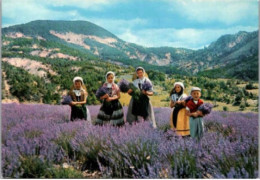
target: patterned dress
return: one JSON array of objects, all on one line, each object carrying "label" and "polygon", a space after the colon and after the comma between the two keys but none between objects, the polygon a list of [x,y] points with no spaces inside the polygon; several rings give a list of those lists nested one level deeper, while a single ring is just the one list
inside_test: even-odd
[{"label": "patterned dress", "polygon": [[[143,94],[142,94],[138,102],[137,100],[136,100],[132,97],[131,99],[128,107],[127,118],[126,120],[131,124],[134,122],[138,122],[138,116],[140,116],[144,118],[144,120],[149,120],[154,128],[156,128],[157,127],[154,114],[153,108],[150,100],[148,96]],[[144,77],[143,79],[137,79],[133,81],[134,86],[140,89],[141,91],[142,87],[142,84],[146,82],[147,81],[151,83],[152,84],[150,80],[148,78]],[[153,89],[148,90],[151,91],[153,91]]]},{"label": "patterned dress", "polygon": [[[103,101],[100,109],[96,120],[96,124],[102,125],[105,124],[109,124],[113,125],[118,126],[124,125],[124,115],[122,106],[119,100],[115,100],[108,102],[104,99]],[[107,88],[109,89],[109,91],[108,95],[111,97],[118,94],[119,90],[120,91],[118,87],[115,83],[113,83],[111,88]],[[103,87],[107,87],[107,83],[104,83]]]},{"label": "patterned dress", "polygon": [[[71,121],[73,121],[77,119],[82,119],[87,120],[87,115],[86,104],[81,104],[83,105],[75,105],[71,106]],[[85,100],[86,98],[86,91],[83,89],[79,89],[81,90],[71,90],[69,93],[69,94],[71,97],[73,101],[80,102]]]}]

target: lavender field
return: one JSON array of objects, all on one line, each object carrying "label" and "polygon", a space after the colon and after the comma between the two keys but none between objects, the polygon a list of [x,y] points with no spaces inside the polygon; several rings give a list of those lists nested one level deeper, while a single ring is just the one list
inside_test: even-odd
[{"label": "lavender field", "polygon": [[[186,138],[179,137],[169,130],[169,118],[171,110],[167,108],[155,108],[155,114],[159,129],[153,129],[149,122],[142,122],[131,126],[127,124],[120,128],[108,126],[95,126],[86,121],[69,122],[70,116],[70,110],[69,106],[11,104],[2,104],[2,171],[4,177],[43,178],[82,178],[86,177],[97,178],[258,178],[258,114],[254,113],[224,112],[213,112],[204,118],[205,122],[205,133],[201,143],[201,147],[188,137]],[[93,119],[97,115],[99,106],[88,106]]]}]

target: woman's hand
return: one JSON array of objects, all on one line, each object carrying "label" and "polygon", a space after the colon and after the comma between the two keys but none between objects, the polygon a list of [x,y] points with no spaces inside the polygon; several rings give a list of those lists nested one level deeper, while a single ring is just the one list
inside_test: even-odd
[{"label": "woman's hand", "polygon": [[72,107],[73,106],[77,105],[77,102],[73,101],[71,103]]},{"label": "woman's hand", "polygon": [[105,101],[109,102],[113,100],[113,98],[109,97],[105,99],[107,100]]},{"label": "woman's hand", "polygon": [[145,95],[149,96],[153,96],[153,91],[144,91],[147,93]]},{"label": "woman's hand", "polygon": [[147,92],[144,90],[142,90],[142,93],[145,95],[147,95]]},{"label": "woman's hand", "polygon": [[185,114],[188,116],[191,116],[190,110],[189,112],[187,109]]},{"label": "woman's hand", "polygon": [[172,109],[175,105],[176,104],[172,101],[174,100],[170,100],[170,106]]},{"label": "woman's hand", "polygon": [[134,91],[131,89],[130,89],[126,92],[129,94],[130,94]]},{"label": "woman's hand", "polygon": [[114,96],[109,98],[113,101],[114,100],[120,99],[119,98],[119,96],[117,95],[112,95]]},{"label": "woman's hand", "polygon": [[203,117],[205,115],[201,112],[203,111],[197,111],[198,116]]},{"label": "woman's hand", "polygon": [[192,117],[198,117],[198,113],[196,112],[194,113],[192,113]]},{"label": "woman's hand", "polygon": [[103,100],[101,99],[107,99],[109,96],[110,95],[106,94],[99,99]]},{"label": "woman's hand", "polygon": [[177,102],[175,103],[179,105],[183,103],[181,101],[177,101]]}]

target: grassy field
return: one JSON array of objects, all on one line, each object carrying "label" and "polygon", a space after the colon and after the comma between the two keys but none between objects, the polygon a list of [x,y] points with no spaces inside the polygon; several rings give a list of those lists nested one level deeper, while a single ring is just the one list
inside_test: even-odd
[{"label": "grassy field", "polygon": [[[169,97],[169,92],[165,90],[164,89],[161,85],[154,85],[154,95],[150,97],[153,107],[169,107],[170,100]],[[229,111],[233,111],[231,112],[237,111],[241,111],[240,107],[238,106],[233,106],[232,103],[228,104],[227,104],[223,102],[217,102],[205,100],[205,102],[211,103],[215,105],[214,110],[219,111],[223,111],[223,108],[226,107],[228,112]],[[247,103],[249,104],[249,107],[247,107],[242,111],[245,112],[249,112],[256,111],[257,107],[256,108],[258,100],[247,99]],[[121,96],[120,101],[122,105],[126,106],[130,103],[131,96],[126,93],[121,93]],[[120,79],[125,79],[129,81],[130,82],[132,82],[132,75],[127,74],[129,75],[123,75],[117,78]],[[165,82],[168,84],[172,84],[173,85],[175,81],[175,79],[173,79],[167,78]],[[258,96],[259,93],[257,88],[252,90],[246,90]],[[184,92],[185,92],[188,96],[192,87],[192,86],[187,86]],[[237,84],[237,87],[242,88],[246,87],[246,83],[241,83],[243,84]],[[221,81],[228,81],[228,79],[218,79]],[[259,87],[257,83],[252,84],[257,87]]]}]

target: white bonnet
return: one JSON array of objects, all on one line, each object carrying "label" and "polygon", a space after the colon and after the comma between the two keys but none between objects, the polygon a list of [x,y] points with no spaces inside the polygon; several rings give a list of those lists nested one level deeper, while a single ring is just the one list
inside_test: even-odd
[{"label": "white bonnet", "polygon": [[107,83],[107,77],[110,73],[111,74],[114,76],[113,79],[113,83],[115,79],[115,74],[115,73],[111,71],[108,71],[106,74],[106,78],[105,76],[106,80]]},{"label": "white bonnet", "polygon": [[139,66],[139,67],[136,68],[136,74],[137,72],[137,71],[141,69],[141,71],[142,69],[145,74],[145,69],[144,68]]},{"label": "white bonnet", "polygon": [[176,85],[180,85],[183,89],[184,91],[185,88],[183,83],[181,82],[175,82],[174,85],[174,89]]},{"label": "white bonnet", "polygon": [[83,79],[81,77],[77,76],[78,77],[74,77],[73,82],[75,85],[75,81],[79,80],[80,82],[81,80],[82,84],[84,84]]}]

